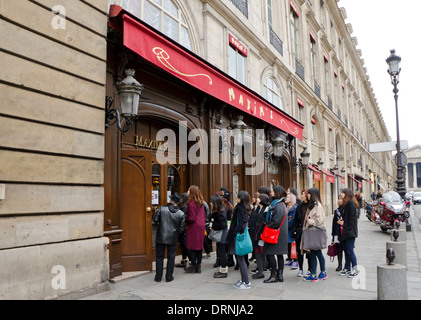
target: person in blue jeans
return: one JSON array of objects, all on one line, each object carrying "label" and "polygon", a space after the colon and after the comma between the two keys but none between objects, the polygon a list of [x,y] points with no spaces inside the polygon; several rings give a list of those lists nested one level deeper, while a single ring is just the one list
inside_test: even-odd
[{"label": "person in blue jeans", "polygon": [[343,213],[342,215],[343,219],[336,222],[343,227],[341,238],[342,243],[345,256],[345,269],[339,273],[342,276],[348,276],[350,279],[358,275],[358,268],[357,259],[354,251],[356,238],[358,238],[358,214],[357,210],[358,206],[358,202],[356,198],[351,189],[343,189],[341,196],[343,204]]},{"label": "person in blue jeans", "polygon": [[[325,228],[326,216],[322,203],[320,195],[320,191],[316,188],[308,189],[308,194],[309,204],[308,213],[305,219],[304,226],[305,227],[313,226],[321,228]],[[302,280],[306,281],[317,282],[320,280],[326,280],[328,277],[326,271],[325,259],[321,250],[325,248],[321,248],[318,250],[310,250],[309,256],[309,260],[311,275],[310,275]],[[317,277],[317,260],[319,261],[321,273]],[[307,248],[303,248],[304,250]]]}]

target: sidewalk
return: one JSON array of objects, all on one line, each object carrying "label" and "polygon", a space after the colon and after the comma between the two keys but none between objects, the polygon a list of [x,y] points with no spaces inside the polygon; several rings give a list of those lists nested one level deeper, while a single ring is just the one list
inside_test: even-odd
[{"label": "sidewalk", "polygon": [[[169,283],[164,280],[160,283],[154,281],[154,271],[140,276],[110,284],[110,291],[84,298],[83,300],[232,300],[377,300],[377,266],[386,263],[386,242],[390,240],[390,234],[382,233],[380,228],[367,220],[364,212],[361,216],[359,224],[359,237],[356,244],[356,253],[359,266],[363,268],[359,278],[349,279],[345,277],[340,277],[335,270],[337,266],[337,259],[332,263],[324,250],[328,276],[327,280],[316,283],[306,282],[297,276],[297,271],[286,267],[284,273],[284,283],[264,284],[262,280],[251,280],[252,290],[236,290],[231,286],[241,278],[239,272],[230,267],[228,278],[224,279],[214,279],[213,274],[217,269],[212,268],[215,261],[215,254],[209,259],[202,259],[202,274],[186,274],[183,269],[176,269],[174,274],[175,280]],[[416,214],[412,213],[412,232],[407,234],[408,264],[407,276],[408,280],[408,291],[410,300],[421,300],[421,281],[420,248],[421,232]],[[330,235],[332,216],[328,216],[327,230]],[[255,262],[250,262],[250,270],[255,269]],[[305,259],[304,267],[306,271],[307,263]],[[265,272],[267,278],[270,272]],[[175,262],[179,262],[179,256]]]}]

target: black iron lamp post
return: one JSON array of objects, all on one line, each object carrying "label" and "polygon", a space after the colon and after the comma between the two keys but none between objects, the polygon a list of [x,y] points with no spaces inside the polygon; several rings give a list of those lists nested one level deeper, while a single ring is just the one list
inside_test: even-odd
[{"label": "black iron lamp post", "polygon": [[406,193],[405,178],[403,173],[405,165],[404,163],[404,155],[401,150],[400,132],[399,125],[398,100],[398,95],[399,91],[397,87],[399,83],[399,77],[401,69],[400,67],[401,57],[396,55],[395,50],[391,50],[391,54],[386,61],[389,66],[388,72],[391,77],[394,88],[394,93],[396,113],[397,142],[397,154],[396,158],[397,170],[397,182],[396,180],[397,188],[397,194],[398,192],[403,199]]}]

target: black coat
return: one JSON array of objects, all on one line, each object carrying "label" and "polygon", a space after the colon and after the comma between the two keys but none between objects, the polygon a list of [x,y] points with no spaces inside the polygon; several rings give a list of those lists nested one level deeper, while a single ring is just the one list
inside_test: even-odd
[{"label": "black coat", "polygon": [[342,215],[344,221],[343,230],[341,238],[342,242],[343,241],[350,238],[358,238],[358,215],[357,208],[354,202],[352,200],[347,203],[348,204],[344,207]]},{"label": "black coat", "polygon": [[235,247],[236,237],[238,233],[243,234],[246,229],[248,224],[248,220],[249,212],[244,204],[240,203],[235,206],[229,231],[227,239],[227,243],[229,244],[228,250],[228,254],[233,255],[235,254]]},{"label": "black coat", "polygon": [[304,216],[303,208],[303,204],[301,200],[297,200],[297,207],[292,224],[292,228],[291,237],[298,241],[302,240],[301,239],[303,226]]},{"label": "black coat", "polygon": [[158,224],[158,228],[156,238],[156,243],[163,244],[172,245],[176,245],[180,234],[184,231],[185,227],[185,213],[176,206],[169,204],[168,206],[164,206],[160,207],[156,215],[152,218],[154,223]]}]

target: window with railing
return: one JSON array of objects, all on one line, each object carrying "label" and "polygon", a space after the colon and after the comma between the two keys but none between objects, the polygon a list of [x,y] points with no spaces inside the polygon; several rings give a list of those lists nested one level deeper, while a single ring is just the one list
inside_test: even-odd
[{"label": "window with railing", "polygon": [[248,18],[248,0],[230,0],[243,15]]}]

